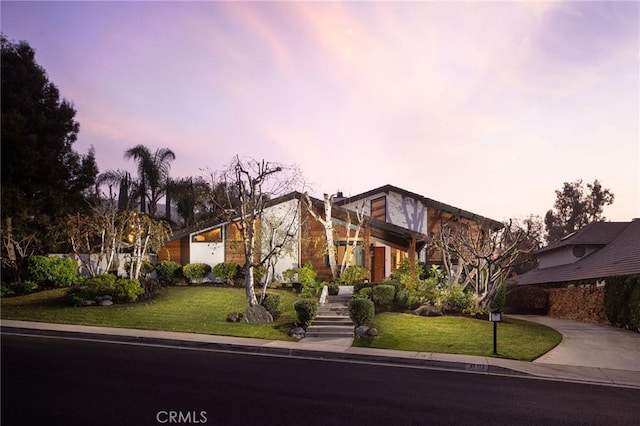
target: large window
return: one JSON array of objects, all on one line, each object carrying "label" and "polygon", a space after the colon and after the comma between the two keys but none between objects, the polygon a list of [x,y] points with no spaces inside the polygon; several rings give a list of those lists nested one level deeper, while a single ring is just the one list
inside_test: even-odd
[{"label": "large window", "polygon": [[347,247],[346,241],[339,241],[337,244],[337,260],[340,264],[345,255],[349,256],[353,250],[353,256],[348,263],[349,266],[357,265],[358,266],[364,266],[364,247],[362,241],[358,241],[355,247],[350,243]]},{"label": "large window", "polygon": [[371,200],[371,217],[376,220],[386,222],[386,196],[381,197],[373,200]]},{"label": "large window", "polygon": [[192,237],[192,242],[196,242],[217,243],[222,242],[222,228],[214,228],[214,229],[197,234]]}]

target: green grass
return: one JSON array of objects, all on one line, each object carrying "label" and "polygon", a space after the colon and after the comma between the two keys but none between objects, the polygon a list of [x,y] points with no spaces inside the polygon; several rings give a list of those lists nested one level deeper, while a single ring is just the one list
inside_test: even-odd
[{"label": "green grass", "polygon": [[[408,314],[390,313],[382,313],[375,316],[375,323],[380,335],[374,338],[361,338],[354,341],[355,346],[413,351],[487,356],[493,356],[493,324],[489,321],[456,316],[422,317]],[[530,361],[549,351],[561,341],[562,337],[560,333],[543,325],[503,317],[497,328],[497,347],[498,357]]]},{"label": "green grass", "polygon": [[283,314],[272,324],[247,324],[226,322],[226,315],[233,311],[244,312],[247,306],[244,289],[205,287],[169,287],[156,299],[143,303],[119,304],[103,307],[68,307],[61,301],[66,289],[48,290],[24,296],[1,299],[1,318],[6,319],[57,323],[185,332],[281,340],[294,340],[286,334],[296,320],[296,315],[292,305],[298,298],[294,293],[287,291],[278,291],[282,298]]}]

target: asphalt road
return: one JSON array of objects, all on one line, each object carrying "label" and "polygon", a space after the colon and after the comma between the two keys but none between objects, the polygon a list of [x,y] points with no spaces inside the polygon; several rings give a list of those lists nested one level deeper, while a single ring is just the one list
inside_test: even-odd
[{"label": "asphalt road", "polygon": [[243,425],[413,425],[433,424],[508,425],[604,424],[609,425],[637,425],[640,414],[640,390],[458,372],[240,354],[35,337],[1,336],[1,397],[2,425],[147,425],[172,424]]}]

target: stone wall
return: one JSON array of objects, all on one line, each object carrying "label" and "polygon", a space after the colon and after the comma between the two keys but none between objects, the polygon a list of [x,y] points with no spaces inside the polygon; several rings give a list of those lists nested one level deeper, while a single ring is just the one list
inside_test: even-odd
[{"label": "stone wall", "polygon": [[597,323],[608,324],[605,312],[604,303],[604,293],[603,288],[590,287],[577,287],[549,289],[549,316],[564,319],[593,323]]}]

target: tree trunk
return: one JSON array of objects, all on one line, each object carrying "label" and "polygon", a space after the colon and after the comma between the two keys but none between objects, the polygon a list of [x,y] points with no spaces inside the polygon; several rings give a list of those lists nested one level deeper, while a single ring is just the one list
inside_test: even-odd
[{"label": "tree trunk", "polygon": [[254,270],[253,266],[249,261],[245,265],[245,283],[246,297],[248,304],[250,307],[258,305],[257,297],[256,296],[254,286],[254,274],[253,276]]}]

